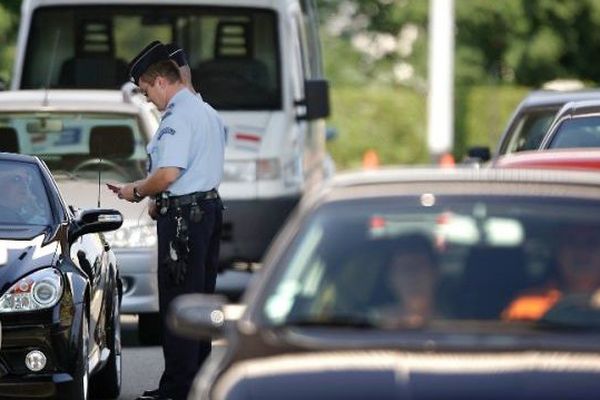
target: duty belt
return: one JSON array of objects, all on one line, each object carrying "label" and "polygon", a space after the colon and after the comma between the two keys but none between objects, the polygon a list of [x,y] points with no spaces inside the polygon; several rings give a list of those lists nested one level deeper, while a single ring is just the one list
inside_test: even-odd
[{"label": "duty belt", "polygon": [[218,190],[213,189],[205,192],[200,191],[184,195],[176,196],[171,196],[164,192],[157,196],[156,199],[157,206],[160,208],[176,208],[192,204],[197,203],[203,200],[215,199],[219,198]]}]

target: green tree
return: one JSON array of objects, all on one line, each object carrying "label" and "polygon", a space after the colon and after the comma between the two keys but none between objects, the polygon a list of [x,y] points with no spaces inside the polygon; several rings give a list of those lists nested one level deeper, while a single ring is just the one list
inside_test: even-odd
[{"label": "green tree", "polygon": [[21,2],[20,0],[14,1],[10,1],[0,3],[0,78],[6,82],[10,79],[10,75],[14,58],[15,44],[16,37],[18,26],[18,18]]},{"label": "green tree", "polygon": [[[456,80],[457,85],[468,84],[513,83],[531,86],[537,86],[546,81],[559,78],[577,78],[587,81],[600,82],[600,70],[593,61],[600,52],[600,0],[506,0],[500,1],[478,0],[455,0],[456,30]],[[360,70],[371,80],[389,82],[390,72],[401,63],[409,63],[415,72],[414,77],[424,79],[426,75],[427,24],[429,0],[320,0],[325,25],[345,14],[350,22],[343,28],[333,32],[334,37],[350,44],[347,49],[358,53]],[[377,47],[377,37],[398,39],[396,45],[401,46],[402,31],[409,25],[417,26],[418,36],[410,52],[403,54],[399,48],[374,54],[372,50]],[[396,76],[394,82],[401,84],[415,84],[414,80],[409,79],[404,82]],[[332,31],[325,29],[324,33],[332,36]],[[356,40],[362,36],[373,40]],[[344,80],[353,75],[344,74]],[[337,78],[335,69],[331,74]]]}]

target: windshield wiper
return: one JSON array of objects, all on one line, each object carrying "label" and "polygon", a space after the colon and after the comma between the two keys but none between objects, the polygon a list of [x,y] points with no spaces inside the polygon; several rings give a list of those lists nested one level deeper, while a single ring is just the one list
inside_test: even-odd
[{"label": "windshield wiper", "polygon": [[308,317],[292,318],[277,326],[281,328],[292,327],[324,327],[331,328],[329,327],[342,328],[350,328],[371,329],[379,327],[366,317],[354,315],[337,315],[326,318]]}]

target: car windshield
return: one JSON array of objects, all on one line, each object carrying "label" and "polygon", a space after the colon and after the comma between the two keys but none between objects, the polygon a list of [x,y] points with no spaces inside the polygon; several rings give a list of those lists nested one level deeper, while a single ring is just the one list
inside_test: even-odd
[{"label": "car windshield", "polygon": [[0,162],[0,186],[4,194],[0,198],[0,225],[47,225],[51,224],[52,218],[52,214],[46,189],[43,183],[39,168],[33,164],[14,161],[8,161],[4,160]]},{"label": "car windshield", "polygon": [[[274,12],[262,9],[248,9],[240,7],[174,6],[92,6],[70,5],[68,6],[39,8],[34,12],[23,72],[21,87],[27,89],[46,88],[48,81],[51,88],[89,88],[110,89],[119,88],[127,79],[127,63],[152,40],[159,40],[165,43],[175,42],[187,51],[194,84],[208,103],[221,110],[281,109],[278,47],[276,32],[277,20]],[[55,66],[51,72],[49,66]]]},{"label": "car windshield", "polygon": [[135,116],[106,113],[68,113],[30,112],[28,113],[0,113],[0,140],[9,148],[4,149],[14,152],[37,156],[44,160],[57,179],[65,178],[98,179],[98,171],[100,170],[105,179],[126,182],[144,178],[146,159],[145,142]]},{"label": "car windshield", "polygon": [[392,198],[334,202],[322,207],[310,218],[278,263],[278,269],[261,308],[264,320],[270,326],[313,325],[347,325],[388,329],[444,329],[492,324],[498,333],[504,329],[541,329],[548,327],[600,328],[600,202],[594,201],[517,197],[466,197],[425,195],[421,198]]},{"label": "car windshield", "polygon": [[509,141],[504,152],[507,153],[538,149],[545,134],[559,108],[546,108],[540,109],[526,110],[520,115],[515,123],[511,125],[512,129],[508,134]]},{"label": "car windshield", "polygon": [[596,116],[590,116],[588,117],[579,117],[567,120],[561,123],[555,132],[548,147],[551,148],[573,148],[600,147],[600,117]]}]

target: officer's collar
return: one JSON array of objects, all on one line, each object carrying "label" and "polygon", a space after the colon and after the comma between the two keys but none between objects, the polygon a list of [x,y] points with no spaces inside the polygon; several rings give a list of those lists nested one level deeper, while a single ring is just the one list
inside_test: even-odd
[{"label": "officer's collar", "polygon": [[179,99],[186,95],[186,92],[191,93],[188,88],[183,87],[183,88],[176,92],[173,96],[168,103],[166,107],[166,110],[173,108],[175,106],[177,99]]}]

